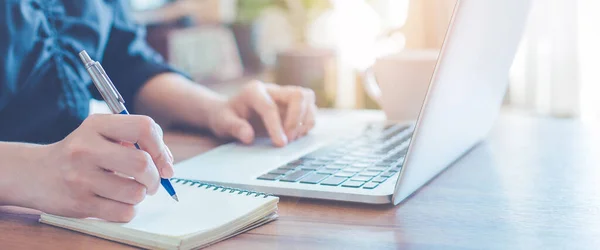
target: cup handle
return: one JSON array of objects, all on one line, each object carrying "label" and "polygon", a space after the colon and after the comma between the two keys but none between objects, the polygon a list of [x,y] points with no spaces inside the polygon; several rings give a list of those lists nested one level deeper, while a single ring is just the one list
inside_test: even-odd
[{"label": "cup handle", "polygon": [[382,94],[381,90],[377,81],[374,71],[372,67],[368,67],[370,68],[365,69],[361,74],[363,86],[368,96],[374,100],[377,104],[381,106],[382,100],[381,101]]}]

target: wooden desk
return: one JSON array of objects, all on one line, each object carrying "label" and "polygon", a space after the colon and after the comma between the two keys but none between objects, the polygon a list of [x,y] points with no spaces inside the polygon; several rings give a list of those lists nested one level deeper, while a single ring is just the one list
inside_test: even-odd
[{"label": "wooden desk", "polygon": [[[480,249],[578,249],[600,248],[600,140],[595,128],[585,126],[574,121],[533,118],[511,114],[504,114],[489,139],[400,206],[374,206],[291,198],[283,198],[279,204],[281,217],[277,221],[213,246],[208,249],[393,249],[399,248]],[[0,240],[2,249],[131,249],[124,245],[37,223],[37,213],[11,208],[0,208]],[[219,144],[210,138],[171,133],[165,138],[179,160],[189,157]]]}]

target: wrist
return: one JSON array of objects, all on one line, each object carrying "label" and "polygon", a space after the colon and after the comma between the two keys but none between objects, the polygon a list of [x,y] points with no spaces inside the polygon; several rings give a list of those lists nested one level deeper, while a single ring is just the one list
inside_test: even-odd
[{"label": "wrist", "polygon": [[136,98],[136,111],[141,114],[145,114],[151,116],[161,125],[176,125],[189,126],[197,128],[209,128],[210,123],[208,118],[213,110],[217,107],[227,102],[227,98],[203,86],[193,82],[186,78],[177,74],[169,73],[165,73],[155,77],[148,81],[140,91]]},{"label": "wrist", "polygon": [[46,149],[50,146],[32,144],[18,143],[0,143],[0,157],[5,158],[0,165],[0,191],[0,205],[9,205],[33,208],[31,199],[37,190],[32,190],[30,183],[35,180],[35,176],[46,160],[44,156]]},{"label": "wrist", "polygon": [[223,110],[228,104],[227,100],[223,98],[224,99],[218,99],[212,100],[208,103],[207,107],[209,107],[204,111],[205,115],[203,119],[202,118],[203,125],[202,123],[201,127],[209,129],[210,129],[213,133],[215,129],[214,126],[215,122],[217,121]]}]

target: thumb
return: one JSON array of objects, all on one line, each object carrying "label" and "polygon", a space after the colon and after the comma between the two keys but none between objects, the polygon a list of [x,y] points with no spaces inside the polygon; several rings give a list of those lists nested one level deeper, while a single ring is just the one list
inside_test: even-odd
[{"label": "thumb", "polygon": [[246,144],[251,143],[254,139],[254,131],[252,127],[248,121],[232,113],[228,113],[224,115],[223,123],[222,125],[225,133],[232,137],[237,139]]}]

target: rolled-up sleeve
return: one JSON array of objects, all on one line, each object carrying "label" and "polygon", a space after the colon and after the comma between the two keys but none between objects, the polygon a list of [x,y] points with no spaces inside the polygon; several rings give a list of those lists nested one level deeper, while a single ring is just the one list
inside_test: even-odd
[{"label": "rolled-up sleeve", "polygon": [[[135,112],[135,107],[133,107],[134,99],[142,86],[153,77],[159,74],[169,72],[173,72],[186,75],[182,72],[167,64],[161,55],[159,54],[148,45],[145,39],[145,29],[134,21],[131,17],[127,4],[123,0],[115,2],[114,15],[114,19],[104,54],[103,53],[102,64],[105,70],[125,100],[125,105],[130,111]],[[93,91],[96,98],[100,98],[97,91]]]}]

